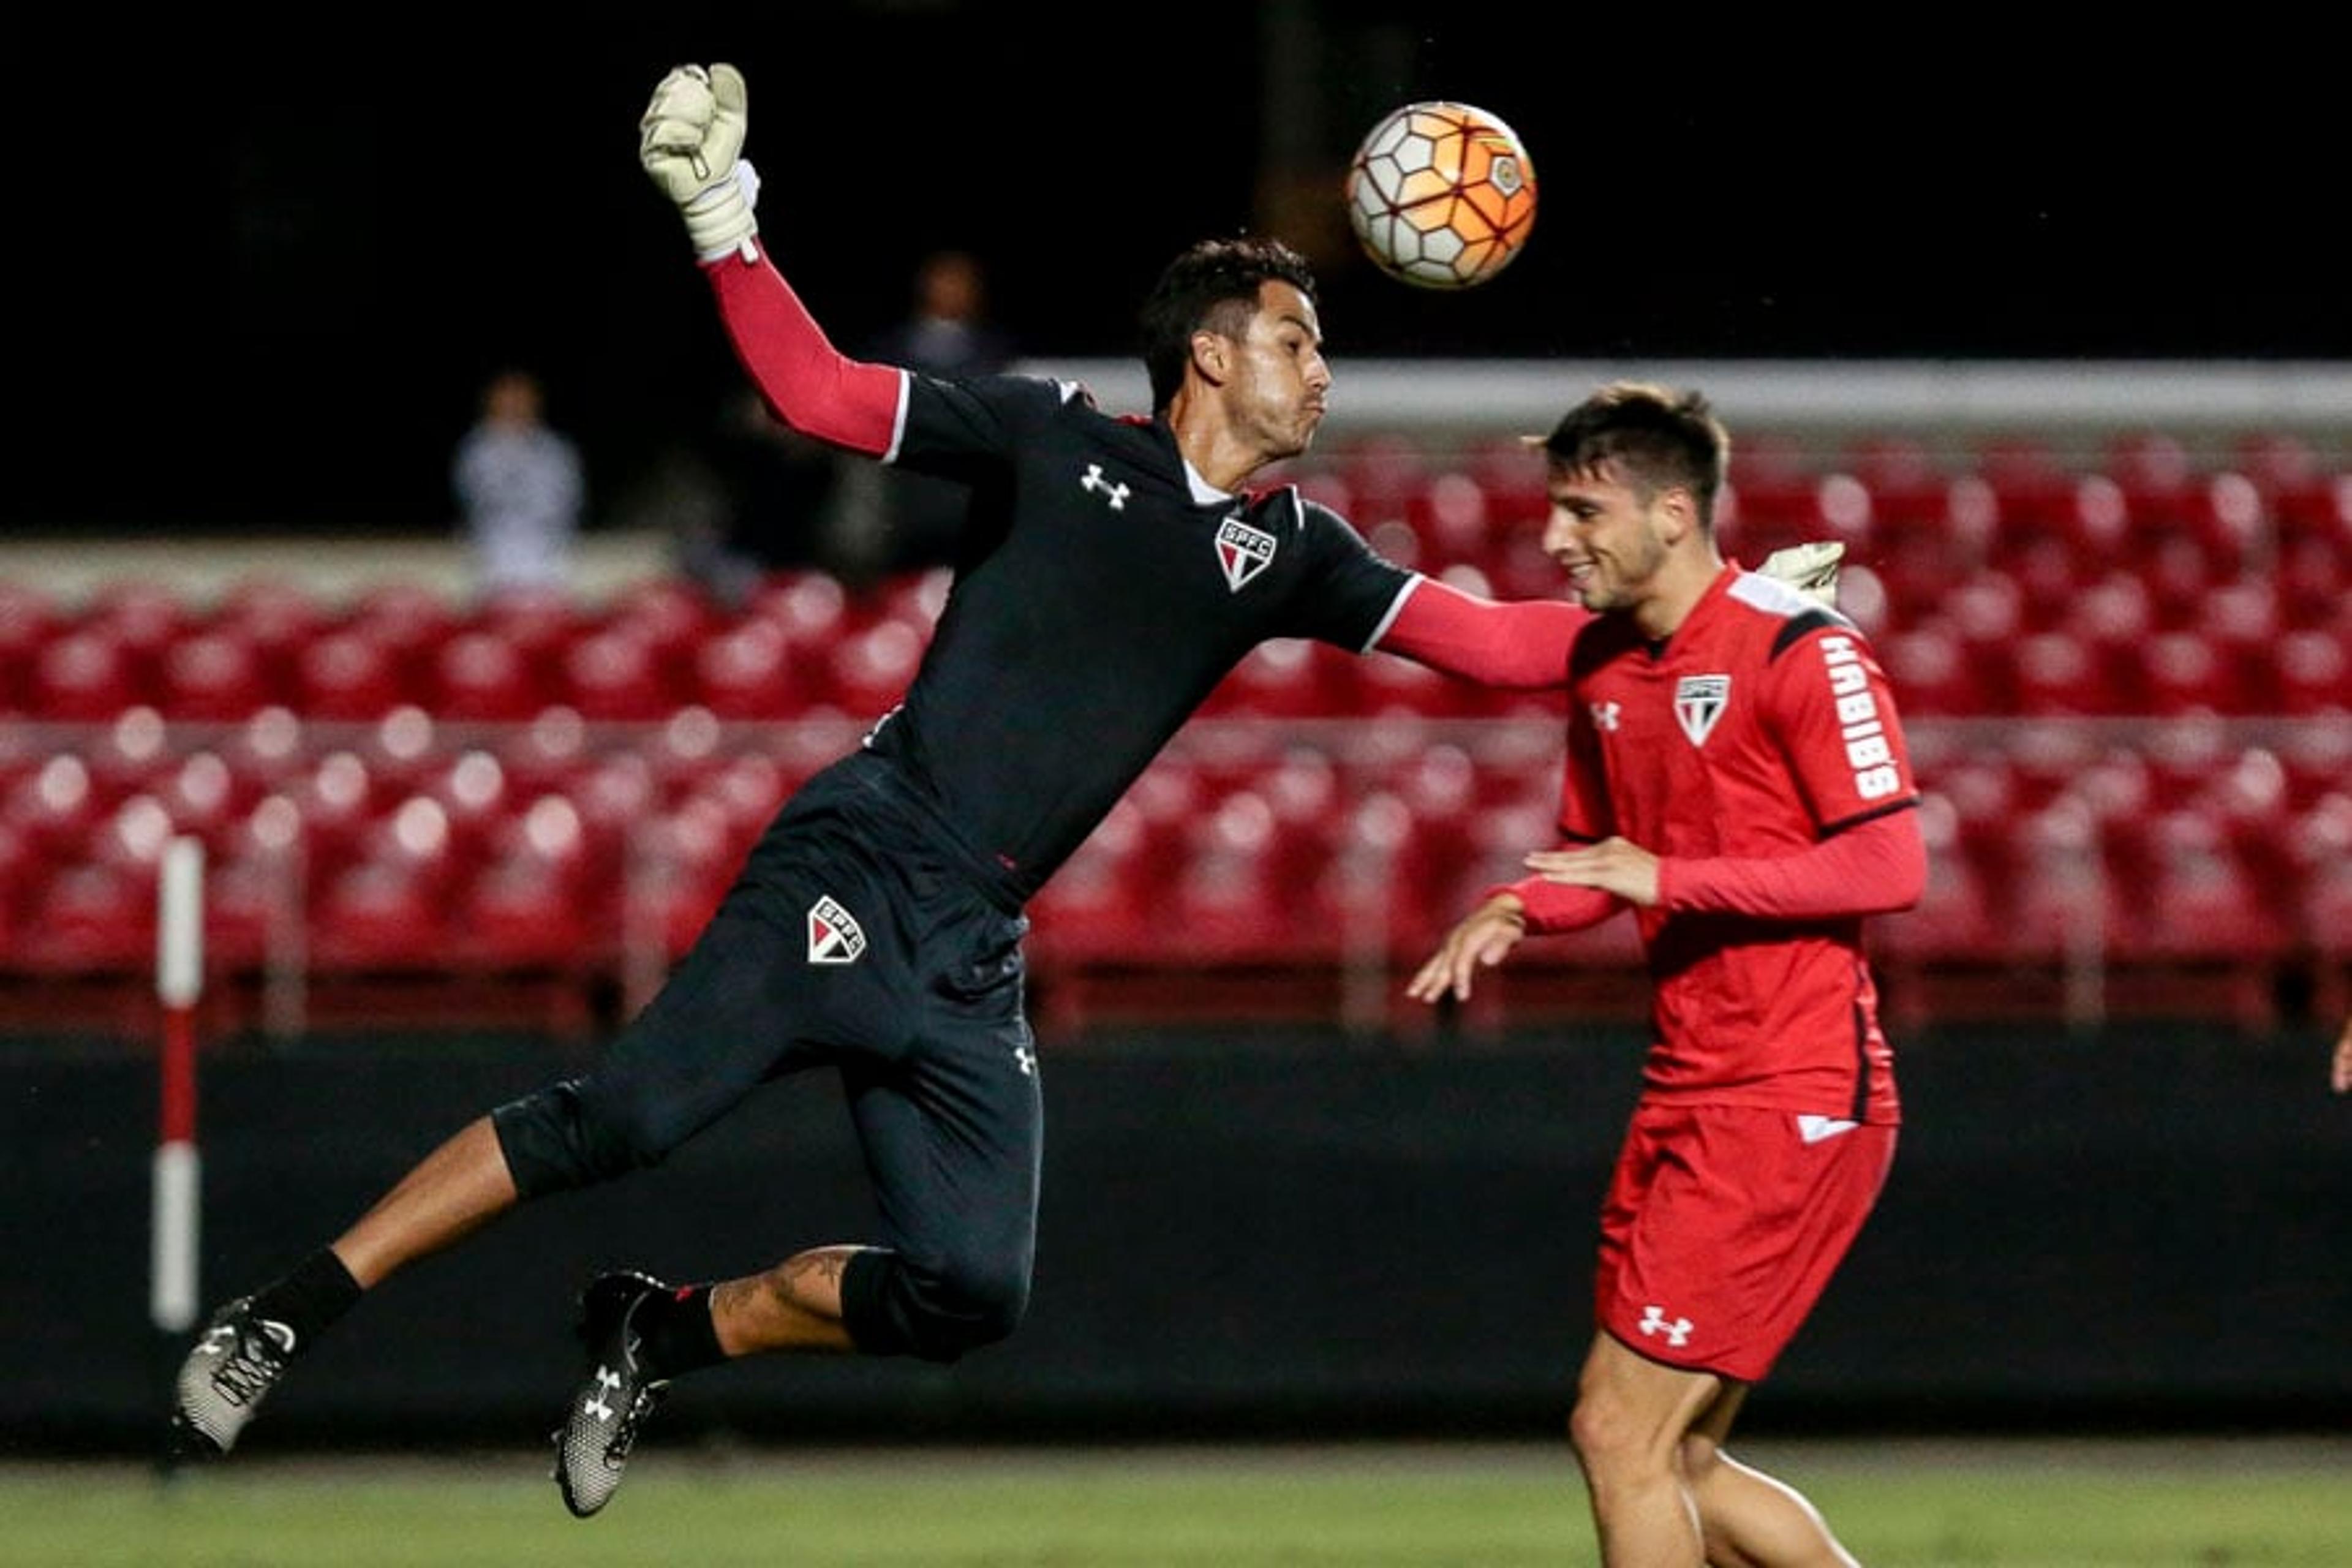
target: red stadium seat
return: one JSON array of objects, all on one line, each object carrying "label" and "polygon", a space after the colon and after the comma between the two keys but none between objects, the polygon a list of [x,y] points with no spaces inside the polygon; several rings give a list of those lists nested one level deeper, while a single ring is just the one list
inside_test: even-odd
[{"label": "red stadium seat", "polygon": [[471,865],[487,857],[518,808],[511,795],[504,767],[494,750],[471,746],[452,756],[438,760],[418,782],[416,795],[439,806],[447,844],[442,853],[455,865]]},{"label": "red stadium seat", "polygon": [[2285,838],[2295,856],[2299,871],[2294,905],[2298,935],[2319,955],[2339,962],[2352,957],[2352,790],[2339,788],[2323,795],[2294,816]]},{"label": "red stadium seat", "polygon": [[329,631],[295,651],[288,702],[303,718],[325,721],[375,721],[420,694],[412,690],[404,672],[404,654],[380,629],[355,625]]},{"label": "red stadium seat", "polygon": [[488,742],[496,753],[514,795],[527,801],[543,794],[567,792],[572,780],[587,767],[591,753],[589,724],[575,709],[561,704],[543,709],[524,724],[497,731]]},{"label": "red stadium seat", "polygon": [[226,841],[259,799],[260,780],[240,774],[219,752],[198,748],[181,756],[158,781],[153,795],[176,833],[195,836],[214,848]]},{"label": "red stadium seat", "polygon": [[1381,434],[1356,437],[1339,444],[1333,453],[1338,471],[1352,494],[1354,510],[1349,514],[1362,531],[1383,521],[1406,519],[1413,497],[1425,486],[1430,465],[1423,449],[1402,437]]},{"label": "red stadium seat", "polygon": [[1152,827],[1132,802],[1119,802],[1032,902],[1033,948],[1040,968],[1048,972],[1056,964],[1143,963],[1158,955],[1161,930],[1156,917],[1162,890],[1145,856]]},{"label": "red stadium seat", "polygon": [[543,684],[528,644],[510,637],[502,628],[473,627],[459,631],[441,646],[430,662],[433,683],[426,706],[440,721],[525,721],[562,698],[562,690],[551,683]]},{"label": "red stadium seat", "polygon": [[791,572],[772,575],[753,594],[743,621],[767,621],[783,635],[789,653],[824,649],[843,637],[861,617],[854,616],[845,588],[836,578],[816,572]]},{"label": "red stadium seat", "polygon": [[357,858],[325,880],[312,904],[313,959],[321,969],[356,972],[446,967],[461,958],[448,918],[460,868],[451,860],[448,816],[439,802],[415,795],[367,826]]},{"label": "red stadium seat", "polygon": [[1874,525],[1874,546],[1924,535],[1944,537],[1949,529],[1953,478],[1941,461],[1923,442],[1904,435],[1890,434],[1864,437],[1851,446],[1842,457],[1841,467],[1868,492]]},{"label": "red stadium seat", "polygon": [[647,970],[665,966],[684,955],[718,910],[740,864],[740,851],[722,812],[709,802],[696,801],[675,812],[642,821],[633,831],[619,887],[617,932],[626,950]]},{"label": "red stadium seat", "polygon": [[289,795],[270,795],[258,801],[208,848],[205,875],[205,952],[207,963],[229,971],[253,972],[278,963],[299,963],[305,904],[300,814]]},{"label": "red stadium seat", "polygon": [[268,651],[242,631],[224,626],[210,626],[185,635],[163,648],[158,662],[156,704],[167,719],[205,721],[241,721],[280,700]]},{"label": "red stadium seat", "polygon": [[1996,902],[1997,889],[1979,854],[1963,837],[1984,828],[1969,821],[1948,796],[1931,790],[1923,795],[1918,818],[1927,851],[1927,881],[1921,900],[1910,910],[1882,918],[1870,927],[1873,951],[1899,963],[1996,963],[2003,952],[2002,928]]},{"label": "red stadium seat", "polygon": [[830,688],[834,702],[845,712],[856,718],[877,719],[898,703],[927,648],[924,632],[902,617],[886,617],[840,641],[832,650]]},{"label": "red stadium seat", "polygon": [[143,681],[137,658],[126,646],[103,627],[78,626],[48,640],[35,658],[23,700],[24,711],[34,720],[59,722],[104,721],[147,702],[152,693]]},{"label": "red stadium seat", "polygon": [[86,976],[97,973],[137,973],[152,970],[154,955],[157,894],[153,868],[119,860],[86,860],[58,867],[33,895],[12,960],[32,969]]},{"label": "red stadium seat", "polygon": [[617,944],[618,889],[592,883],[585,835],[576,805],[561,795],[545,795],[509,820],[464,886],[456,919],[467,962],[486,967],[576,967]]},{"label": "red stadium seat", "polygon": [[2133,684],[2141,710],[2161,716],[2187,714],[2233,715],[2251,710],[2253,682],[2241,656],[2194,631],[2166,631],[2147,637],[2137,646]]},{"label": "red stadium seat", "polygon": [[2005,680],[1995,680],[1982,660],[1977,659],[1949,626],[1938,621],[1890,631],[1876,641],[1876,650],[1899,709],[1906,717],[1973,717],[2006,710],[2011,702]]},{"label": "red stadium seat", "polygon": [[1239,789],[1227,795],[1195,826],[1186,858],[1167,890],[1162,931],[1169,952],[1193,960],[1254,963],[1292,961],[1318,952],[1328,957],[1332,933],[1293,917],[1289,889],[1312,884],[1298,877],[1295,858],[1285,855],[1273,807],[1255,790]]},{"label": "red stadium seat", "polygon": [[2075,475],[2045,437],[2028,432],[2007,432],[1977,441],[1968,458],[1969,469],[1990,488],[2000,510],[2004,533],[2021,524],[2062,527],[2071,521],[2075,501]]},{"label": "red stadium seat", "polygon": [[1435,563],[1477,562],[1486,558],[1503,531],[1490,511],[1486,490],[1473,474],[1447,468],[1429,476],[1425,483],[1408,500],[1405,521],[1422,546],[1423,559]]},{"label": "red stadium seat", "polygon": [[52,756],[37,769],[17,776],[0,807],[0,822],[12,833],[26,854],[44,863],[58,863],[79,856],[113,804],[100,795],[87,761],[77,753],[66,752]]},{"label": "red stadium seat", "polygon": [[2336,722],[2287,725],[2280,733],[2276,748],[2285,774],[2288,798],[2293,807],[2299,810],[2343,789],[2352,777],[2352,724],[2342,721],[2352,714],[2352,707],[2338,710]]},{"label": "red stadium seat", "polygon": [[2127,705],[2095,646],[2073,633],[2047,629],[2019,637],[2010,651],[2008,672],[2017,712],[2029,716],[2089,717],[2127,710]]},{"label": "red stadium seat", "polygon": [[1265,718],[1313,718],[1340,710],[1328,677],[1329,667],[1318,653],[1318,645],[1302,638],[1277,638],[1262,643],[1248,653],[1213,692],[1202,710],[1203,714]]},{"label": "red stadium seat", "polygon": [[751,617],[702,644],[695,658],[694,700],[722,720],[761,720],[788,718],[820,705],[830,696],[819,662],[796,660],[787,634],[768,618]]},{"label": "red stadium seat", "polygon": [[153,662],[170,644],[194,630],[200,616],[191,603],[175,585],[140,579],[119,579],[100,585],[85,604],[79,622],[82,626],[106,633],[116,645],[129,651],[144,675],[152,671]]},{"label": "red stadium seat", "polygon": [[41,651],[66,626],[70,616],[43,590],[19,582],[0,582],[0,713],[25,711],[29,704],[33,668]]},{"label": "red stadium seat", "polygon": [[734,618],[699,587],[681,579],[662,579],[636,585],[616,599],[605,615],[604,629],[635,637],[650,653],[658,678],[671,692],[682,692],[691,688],[697,654],[703,644],[732,624]]},{"label": "red stadium seat", "polygon": [[591,721],[650,721],[664,718],[679,705],[680,693],[671,686],[661,651],[644,634],[609,626],[581,637],[560,650],[558,697]]},{"label": "red stadium seat", "polygon": [[254,575],[237,581],[221,596],[211,619],[217,629],[232,632],[260,648],[272,661],[287,661],[298,650],[324,633],[336,622],[338,616],[313,589],[293,579],[271,575]]},{"label": "red stadium seat", "polygon": [[387,581],[368,585],[355,595],[342,624],[349,629],[372,634],[380,645],[393,650],[404,676],[420,675],[428,656],[458,628],[462,617],[446,595],[418,582]]}]

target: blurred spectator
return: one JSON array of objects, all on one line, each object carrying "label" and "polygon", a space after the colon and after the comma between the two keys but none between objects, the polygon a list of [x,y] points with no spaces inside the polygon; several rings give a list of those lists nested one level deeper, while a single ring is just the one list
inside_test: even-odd
[{"label": "blurred spectator", "polygon": [[543,392],[537,376],[527,371],[510,368],[495,374],[483,388],[478,419],[459,440],[452,466],[452,486],[460,510],[460,526],[471,553],[476,588],[483,594],[566,586],[585,502],[585,477],[576,445],[545,422]]},{"label": "blurred spectator", "polygon": [[678,568],[724,605],[740,606],[763,577],[777,571],[806,567],[831,569],[835,552],[843,466],[833,449],[784,426],[766,406],[755,390],[747,390],[728,400],[719,420],[701,504],[680,505],[676,485],[669,499]]},{"label": "blurred spectator", "polygon": [[[968,488],[950,480],[863,463],[847,466],[843,479],[848,489],[836,553],[840,571],[855,579],[940,564],[950,553],[968,500]],[[1013,339],[989,318],[984,268],[970,252],[948,248],[927,256],[917,270],[909,315],[866,344],[864,357],[945,378],[987,374],[1004,369],[1016,355]]]}]

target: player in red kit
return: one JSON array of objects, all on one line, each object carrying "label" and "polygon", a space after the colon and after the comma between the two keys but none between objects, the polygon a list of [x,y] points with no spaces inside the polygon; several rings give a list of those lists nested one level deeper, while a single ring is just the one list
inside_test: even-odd
[{"label": "player in red kit", "polygon": [[1783,1484],[1731,1460],[1722,1447],[1747,1392],[1767,1373],[1815,1303],[1877,1198],[1895,1151],[1899,1100],[1861,936],[1864,918],[1915,904],[1927,871],[1914,784],[1895,703],[1870,648],[1855,626],[1801,591],[1725,562],[1712,531],[1729,438],[1702,396],[1631,383],[1601,388],[1545,437],[1551,508],[1544,542],[1594,618],[1577,633],[1570,660],[1570,729],[1559,847],[1529,854],[1528,879],[1491,891],[1408,984],[1416,999],[1467,998],[1477,969],[1499,963],[1523,938],[1583,928],[1630,907],[1640,925],[1655,995],[1643,1088],[1602,1207],[1595,1298],[1597,1332],[1583,1368],[1570,1426],[1606,1564],[1841,1564],[1853,1562],[1811,1504]]}]

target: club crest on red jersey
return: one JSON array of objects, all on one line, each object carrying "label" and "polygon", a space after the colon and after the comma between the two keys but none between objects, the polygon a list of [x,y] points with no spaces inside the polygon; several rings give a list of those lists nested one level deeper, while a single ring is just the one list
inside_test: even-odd
[{"label": "club crest on red jersey", "polygon": [[821,896],[807,914],[807,962],[815,964],[846,964],[856,962],[866,949],[866,939],[857,921],[831,896]]},{"label": "club crest on red jersey", "polygon": [[1727,675],[1685,676],[1677,681],[1674,707],[1679,725],[1695,747],[1702,747],[1727,706],[1731,678]]},{"label": "club crest on red jersey", "polygon": [[1220,566],[1231,590],[1237,593],[1272,563],[1278,542],[1273,534],[1246,523],[1238,516],[1225,519],[1215,540]]}]

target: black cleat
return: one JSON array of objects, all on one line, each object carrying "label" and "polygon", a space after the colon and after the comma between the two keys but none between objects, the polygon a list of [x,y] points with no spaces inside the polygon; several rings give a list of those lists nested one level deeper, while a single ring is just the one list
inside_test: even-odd
[{"label": "black cleat", "polygon": [[288,1367],[298,1347],[295,1331],[286,1323],[255,1315],[250,1297],[239,1297],[218,1309],[182,1365],[176,1379],[173,1430],[177,1447],[184,1451],[215,1456],[226,1454]]},{"label": "black cleat", "polygon": [[552,1435],[556,1449],[555,1476],[565,1504],[572,1515],[585,1519],[601,1510],[617,1489],[643,1420],[655,1409],[668,1382],[650,1374],[640,1360],[642,1339],[635,1325],[637,1312],[646,1301],[669,1293],[672,1288],[641,1272],[625,1271],[598,1276],[582,1294],[579,1332],[588,1350],[586,1368],[569,1402],[562,1427]]}]

